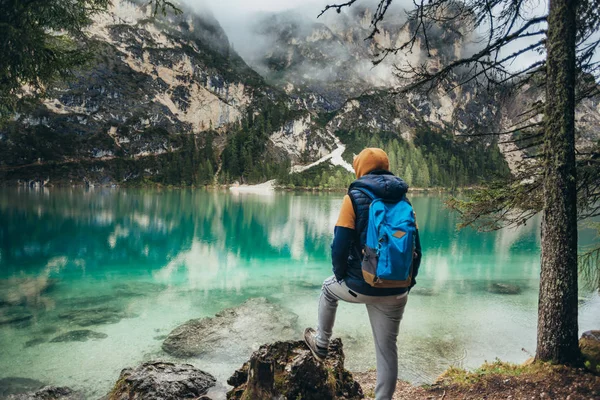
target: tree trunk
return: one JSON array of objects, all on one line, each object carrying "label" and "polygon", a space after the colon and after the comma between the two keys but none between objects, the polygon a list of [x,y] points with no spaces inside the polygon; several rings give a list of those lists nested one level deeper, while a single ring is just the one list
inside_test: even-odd
[{"label": "tree trunk", "polygon": [[579,359],[577,305],[578,292],[577,271],[577,219],[576,196],[575,142],[574,131],[576,64],[576,1],[564,0],[550,0],[550,11],[548,23],[547,54],[547,71],[544,155],[544,206],[542,219],[541,266],[536,359],[564,364],[576,363]]}]

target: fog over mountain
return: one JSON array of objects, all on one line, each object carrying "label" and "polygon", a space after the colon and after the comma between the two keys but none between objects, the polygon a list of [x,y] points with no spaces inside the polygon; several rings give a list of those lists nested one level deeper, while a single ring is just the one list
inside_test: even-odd
[{"label": "fog over mountain", "polygon": [[[365,9],[373,11],[378,3],[378,0],[362,0],[345,9],[339,14],[332,10],[317,18],[326,5],[336,3],[330,0],[287,0],[283,1],[269,0],[248,1],[240,0],[181,0],[200,13],[212,13],[224,29],[236,51],[261,74],[265,73],[257,59],[257,55],[266,53],[277,39],[276,31],[270,36],[259,28],[264,25],[264,21],[275,22],[293,22],[300,30],[309,31],[314,24],[323,24],[329,27],[346,24],[353,18],[362,25],[365,34],[359,39],[365,39],[370,32],[369,26],[370,20],[361,21],[360,13]],[[408,0],[394,0],[382,24],[390,29],[400,29],[404,21],[406,11],[414,8],[413,2]],[[526,52],[506,67],[512,71],[520,70],[539,60],[543,55],[532,52]],[[374,68],[371,64],[361,63],[359,68],[365,75],[370,74],[374,75],[374,83],[382,78],[387,79],[391,73],[390,64]],[[482,46],[480,37],[486,34],[485,29],[481,28],[463,42],[463,55],[468,55]],[[501,56],[509,54],[534,42],[536,38],[527,38],[510,44],[502,51]],[[525,11],[525,15],[529,14],[534,15],[546,13],[545,4],[541,3],[539,7]],[[343,61],[344,54],[333,54],[332,57],[340,55]]]}]

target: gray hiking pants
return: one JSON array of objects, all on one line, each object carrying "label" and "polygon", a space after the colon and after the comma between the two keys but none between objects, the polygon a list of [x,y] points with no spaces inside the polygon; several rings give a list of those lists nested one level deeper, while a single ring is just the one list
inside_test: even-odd
[{"label": "gray hiking pants", "polygon": [[376,352],[377,379],[375,391],[375,400],[391,400],[396,386],[398,371],[398,361],[396,340],[399,330],[399,326],[408,298],[407,294],[388,296],[368,296],[357,293],[349,289],[344,281],[338,282],[334,276],[324,280],[319,302],[317,335],[316,340],[319,347],[327,347],[332,334],[339,299],[351,303],[366,304],[375,344]]}]

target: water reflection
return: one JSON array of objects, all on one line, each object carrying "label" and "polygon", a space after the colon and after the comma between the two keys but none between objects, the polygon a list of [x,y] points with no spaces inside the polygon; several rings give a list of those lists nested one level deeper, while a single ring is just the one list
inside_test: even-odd
[{"label": "water reflection", "polygon": [[2,254],[2,276],[9,276],[24,272],[39,273],[42,266],[52,264],[59,269],[85,266],[87,270],[121,267],[125,262],[134,268],[142,266],[150,270],[165,267],[172,268],[171,260],[181,252],[189,251],[195,242],[204,243],[214,249],[225,251],[246,260],[277,256],[301,259],[326,257],[332,230],[340,199],[328,196],[322,198],[304,195],[265,197],[248,195],[232,196],[226,193],[197,191],[169,190],[152,192],[97,189],[91,193],[81,190],[56,191],[49,195],[45,192],[7,191],[0,193],[0,250]]}]

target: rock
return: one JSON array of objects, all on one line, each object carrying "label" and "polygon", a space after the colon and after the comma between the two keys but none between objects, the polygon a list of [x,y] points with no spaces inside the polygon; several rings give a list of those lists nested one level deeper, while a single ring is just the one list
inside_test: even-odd
[{"label": "rock", "polygon": [[121,319],[134,317],[136,315],[129,314],[115,307],[98,307],[94,308],[88,308],[71,310],[59,314],[58,318],[68,320],[71,324],[83,327],[98,325],[118,323]]},{"label": "rock", "polygon": [[244,358],[259,347],[257,340],[266,341],[286,340],[298,336],[296,326],[298,315],[289,312],[274,304],[270,303],[264,298],[252,298],[237,307],[226,309],[218,313],[215,317],[191,320],[173,330],[163,343],[162,347],[165,352],[177,357],[191,357],[195,356],[217,354],[221,357],[245,354]]},{"label": "rock", "polygon": [[46,342],[47,340],[43,338],[35,338],[26,342],[24,346],[26,348],[32,347]]},{"label": "rock", "polygon": [[166,289],[167,287],[166,285],[149,282],[128,282],[114,285],[113,286],[114,291],[117,296],[122,297],[137,297],[146,296],[152,293],[157,293]]},{"label": "rock", "polygon": [[579,346],[581,350],[582,356],[584,359],[584,364],[587,369],[596,374],[600,374],[600,330],[591,330],[583,333],[579,341]]},{"label": "rock", "polygon": [[0,379],[0,399],[9,395],[24,393],[37,390],[43,387],[45,385],[41,382],[33,379],[18,377],[8,377]]},{"label": "rock", "polygon": [[104,306],[107,304],[115,301],[115,296],[109,295],[103,295],[99,296],[89,296],[77,297],[65,298],[60,300],[60,305],[69,308],[76,309],[93,307]]},{"label": "rock", "polygon": [[36,330],[35,333],[39,334],[48,335],[56,333],[60,330],[59,327],[58,327],[54,325],[46,325]]},{"label": "rock", "polygon": [[4,279],[0,279],[0,305],[24,305],[35,306],[41,304],[45,304],[41,297],[55,286],[57,280],[43,276],[39,277],[17,278]]},{"label": "rock", "polygon": [[261,346],[258,351],[254,352],[248,361],[228,379],[228,384],[235,387],[227,395],[227,399],[234,400],[248,399],[257,400],[268,400],[277,398],[286,399],[321,400],[336,399],[362,399],[363,395],[361,387],[353,378],[351,373],[344,369],[344,357],[342,340],[338,338],[331,342],[328,356],[324,362],[320,362],[315,359],[310,351],[302,341],[296,341],[278,342]]},{"label": "rock", "polygon": [[20,327],[29,325],[34,315],[24,307],[5,307],[0,310],[0,326],[6,325],[10,325]]},{"label": "rock", "polygon": [[103,339],[108,337],[108,335],[104,333],[91,331],[92,330],[73,330],[60,335],[52,339],[50,342],[54,343],[59,342],[68,342],[77,341],[82,342],[86,341],[90,339]]},{"label": "rock", "polygon": [[132,400],[136,399],[151,400],[175,400],[187,398],[195,399],[205,395],[211,387],[215,385],[216,379],[211,375],[195,368],[188,364],[176,364],[165,362],[147,362],[134,369],[124,369],[121,374],[115,386],[109,395],[107,400]]},{"label": "rock", "polygon": [[496,294],[511,295],[513,295],[520,294],[522,290],[519,286],[510,284],[498,283],[493,283],[488,286],[488,292]]},{"label": "rock", "polygon": [[34,392],[12,395],[9,396],[5,399],[10,400],[82,400],[85,398],[79,393],[75,392],[71,389],[67,387],[60,387],[48,386]]}]

